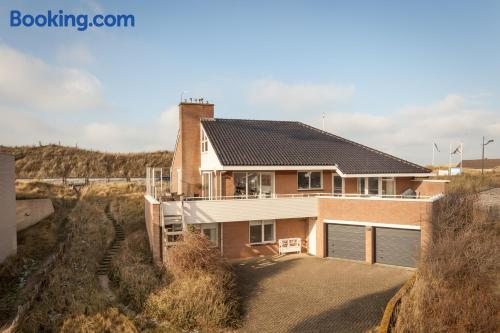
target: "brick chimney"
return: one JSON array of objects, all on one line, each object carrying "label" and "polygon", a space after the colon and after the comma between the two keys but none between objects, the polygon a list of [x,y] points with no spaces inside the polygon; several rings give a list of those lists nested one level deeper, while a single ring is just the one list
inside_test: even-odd
[{"label": "brick chimney", "polygon": [[[179,105],[179,135],[176,148],[175,159],[172,164],[172,185],[171,192],[188,196],[193,196],[201,193],[201,176],[199,170],[201,163],[200,128],[200,120],[203,118],[214,118],[214,104],[209,104],[201,100],[198,102],[181,102]],[[178,189],[179,179],[179,172],[182,185],[182,189]]]}]

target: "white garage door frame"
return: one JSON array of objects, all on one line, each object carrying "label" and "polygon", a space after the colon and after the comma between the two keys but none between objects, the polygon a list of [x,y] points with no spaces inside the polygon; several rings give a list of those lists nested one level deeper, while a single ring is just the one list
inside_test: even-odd
[{"label": "white garage door frame", "polygon": [[378,227],[383,228],[409,229],[410,230],[421,230],[421,227],[418,225],[413,225],[395,224],[379,223],[375,222],[355,221],[338,220],[324,219],[323,221],[324,223],[335,224],[353,225],[362,226]]}]

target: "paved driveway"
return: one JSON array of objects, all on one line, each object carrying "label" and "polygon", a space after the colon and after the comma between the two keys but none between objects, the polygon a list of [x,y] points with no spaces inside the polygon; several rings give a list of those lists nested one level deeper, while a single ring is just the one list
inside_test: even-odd
[{"label": "paved driveway", "polygon": [[244,321],[240,332],[363,332],[374,327],[380,322],[386,303],[414,272],[404,269],[329,259],[322,259],[305,255],[289,255],[281,258],[263,258],[246,260],[234,263],[239,280],[243,299]]}]

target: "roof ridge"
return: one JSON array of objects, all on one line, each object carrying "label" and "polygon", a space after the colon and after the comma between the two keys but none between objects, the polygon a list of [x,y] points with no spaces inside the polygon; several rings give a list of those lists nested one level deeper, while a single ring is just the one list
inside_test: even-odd
[{"label": "roof ridge", "polygon": [[302,122],[297,121],[299,124],[307,128],[314,130],[323,134],[334,137],[341,140],[358,146],[365,149],[369,150],[373,152],[402,162],[419,168],[429,170],[430,172],[430,169],[424,167],[417,164],[392,155],[373,148],[367,146],[353,141],[339,136],[335,134],[325,131],[321,130],[317,128],[306,124]]},{"label": "roof ridge", "polygon": [[213,117],[215,118],[202,118],[202,122],[204,120],[217,121],[215,120],[232,121],[246,121],[250,122],[251,121],[267,122],[271,122],[290,123],[300,123],[296,121],[284,120],[274,120],[258,119],[254,119],[244,118],[246,119],[240,118],[217,118]]}]

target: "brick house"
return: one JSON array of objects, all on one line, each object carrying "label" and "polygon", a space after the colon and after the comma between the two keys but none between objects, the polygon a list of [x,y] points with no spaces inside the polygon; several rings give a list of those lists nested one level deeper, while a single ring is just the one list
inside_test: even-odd
[{"label": "brick house", "polygon": [[241,258],[276,254],[280,251],[299,246],[302,252],[321,257],[330,257],[403,266],[414,266],[420,249],[424,245],[432,223],[434,207],[446,189],[446,182],[428,179],[432,170],[295,121],[242,120],[214,118],[214,105],[205,103],[180,103],[179,108],[179,128],[174,156],[170,172],[170,191],[173,195],[167,199],[145,194],[146,218],[151,247],[156,260],[161,260],[185,228],[190,224],[204,233],[227,258]]}]

